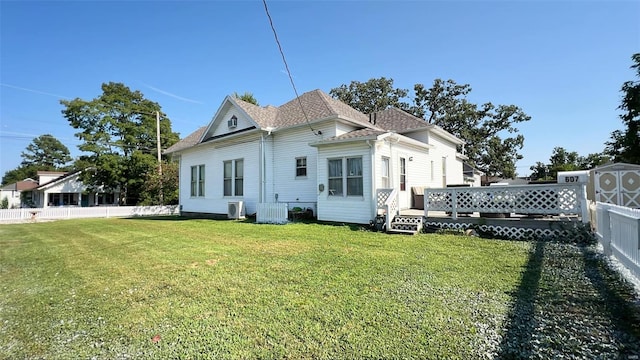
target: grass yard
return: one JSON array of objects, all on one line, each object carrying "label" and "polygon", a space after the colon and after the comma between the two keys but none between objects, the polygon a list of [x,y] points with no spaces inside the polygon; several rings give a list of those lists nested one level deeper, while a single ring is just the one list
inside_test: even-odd
[{"label": "grass yard", "polygon": [[640,353],[640,313],[633,289],[611,270],[593,248],[555,243],[518,242],[432,234],[404,236],[362,231],[354,227],[296,223],[283,226],[239,222],[166,218],[162,219],[90,219],[0,226],[0,358],[86,359],[161,358],[261,359],[418,358],[422,359],[537,358],[632,358]]}]

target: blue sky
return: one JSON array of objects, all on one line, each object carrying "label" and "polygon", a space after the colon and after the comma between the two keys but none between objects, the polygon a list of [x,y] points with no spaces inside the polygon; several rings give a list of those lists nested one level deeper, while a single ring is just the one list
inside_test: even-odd
[{"label": "blue sky", "polygon": [[[429,86],[436,77],[472,85],[471,101],[516,104],[533,118],[518,127],[525,138],[524,159],[517,163],[517,174],[525,176],[536,161],[547,162],[554,147],[560,146],[583,155],[602,151],[612,131],[623,127],[618,117],[622,83],[635,78],[630,68],[632,54],[640,51],[640,2],[590,1],[309,1],[269,1],[268,6],[299,92],[320,89],[326,91],[353,80],[364,81],[374,77],[393,78],[397,87],[412,88],[416,82]],[[75,156],[79,155],[74,130],[61,115],[60,99],[82,98],[88,100],[100,95],[103,82],[121,82],[159,104],[172,121],[173,129],[183,137],[209,122],[226,94],[252,92],[262,105],[281,105],[295,96],[286,73],[261,1],[48,1],[44,2],[0,0],[0,175],[20,165],[20,154],[35,137],[49,132],[65,144]]]}]

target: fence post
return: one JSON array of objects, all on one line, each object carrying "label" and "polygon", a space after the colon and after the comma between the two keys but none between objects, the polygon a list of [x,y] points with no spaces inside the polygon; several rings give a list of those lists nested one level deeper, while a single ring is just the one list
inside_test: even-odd
[{"label": "fence post", "polygon": [[612,254],[611,245],[611,240],[612,242],[611,236],[610,215],[608,207],[604,207],[601,212],[602,214],[602,229],[597,229],[602,236],[602,240],[603,250],[606,255],[609,256]]},{"label": "fence post", "polygon": [[582,223],[589,223],[589,213],[588,202],[587,197],[586,184],[584,184],[580,186],[580,190],[581,192],[580,197],[581,215]]},{"label": "fence post", "polygon": [[423,202],[424,216],[425,218],[428,217],[428,210],[429,204],[428,197],[429,199],[428,189],[424,188],[423,191]]}]

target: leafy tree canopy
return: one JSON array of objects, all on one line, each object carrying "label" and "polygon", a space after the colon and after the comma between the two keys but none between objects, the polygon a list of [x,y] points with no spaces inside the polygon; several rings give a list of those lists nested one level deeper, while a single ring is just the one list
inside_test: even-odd
[{"label": "leafy tree canopy", "polygon": [[[530,120],[530,116],[524,113],[522,109],[514,105],[495,105],[489,102],[480,105],[470,102],[466,97],[471,91],[470,85],[466,84],[461,85],[452,80],[436,79],[429,88],[422,84],[415,84],[411,97],[408,89],[393,88],[393,80],[382,77],[371,79],[363,83],[356,81],[331,89],[330,94],[335,98],[366,114],[392,107],[397,107],[432,124],[437,125],[456,136],[466,141],[465,151],[471,165],[481,170],[490,176],[516,177],[515,164],[523,156],[519,153],[524,143],[524,137],[518,131],[514,124]],[[411,106],[407,101],[411,100]]]},{"label": "leafy tree canopy", "polygon": [[619,109],[623,111],[620,117],[625,127],[623,130],[615,130],[611,135],[611,140],[604,145],[606,145],[605,152],[613,157],[614,161],[640,164],[640,53],[636,53],[631,57],[634,64],[630,67],[634,69],[637,80],[633,80],[623,83],[621,90],[623,97]]},{"label": "leafy tree canopy", "polygon": [[69,150],[66,146],[53,136],[49,134],[45,134],[34,139],[21,154],[23,166],[34,165],[38,167],[42,170],[56,170],[64,168],[72,160],[70,154]]},{"label": "leafy tree canopy", "polygon": [[2,186],[18,182],[29,178],[37,180],[37,172],[39,169],[35,166],[25,166],[21,165],[14,169],[8,171],[3,175],[2,182]]},{"label": "leafy tree canopy", "polygon": [[102,84],[102,94],[93,100],[76,99],[60,101],[64,107],[62,113],[72,127],[79,130],[75,135],[83,142],[78,146],[81,151],[89,154],[81,157],[76,165],[80,164],[84,167],[93,167],[93,171],[83,173],[83,183],[95,188],[105,186],[112,189],[120,189],[124,199],[123,204],[130,203],[135,204],[140,200],[146,174],[158,167],[156,155],[156,114],[160,115],[160,145],[163,150],[179,141],[178,134],[172,131],[170,120],[162,112],[159,104],[145,98],[140,91],[133,91],[123,84],[110,82]]},{"label": "leafy tree canopy", "polygon": [[608,155],[596,153],[589,154],[586,156],[580,156],[577,152],[573,151],[571,152],[562,147],[555,147],[547,165],[541,162],[536,162],[536,165],[529,167],[532,171],[531,178],[538,180],[552,180],[557,179],[557,172],[564,171],[588,170],[611,161]]},{"label": "leafy tree canopy", "polygon": [[259,106],[259,102],[257,100],[251,92],[245,92],[242,94],[240,94],[236,92],[234,92],[232,96],[235,98],[239,99],[252,104]]},{"label": "leafy tree canopy", "polygon": [[37,180],[37,171],[67,171],[71,168],[68,165],[71,161],[70,153],[68,148],[52,135],[45,134],[35,138],[25,149],[21,154],[22,160],[21,165],[14,169],[7,171],[2,178],[2,185],[6,185],[30,178]]},{"label": "leafy tree canopy", "polygon": [[[146,173],[140,204],[147,206],[164,204],[169,205],[175,205],[179,203],[179,185],[178,181],[179,169],[179,163],[175,161],[163,161],[162,168],[162,174],[160,174],[156,171],[151,171]],[[158,200],[163,199],[162,203]]]},{"label": "leafy tree canopy", "polygon": [[390,107],[396,107],[405,110],[410,106],[402,100],[408,95],[408,90],[395,88],[393,86],[393,79],[382,78],[373,78],[363,83],[358,81],[353,81],[348,85],[341,85],[330,90],[330,95],[339,100],[347,104],[363,113],[368,114],[386,109]]}]

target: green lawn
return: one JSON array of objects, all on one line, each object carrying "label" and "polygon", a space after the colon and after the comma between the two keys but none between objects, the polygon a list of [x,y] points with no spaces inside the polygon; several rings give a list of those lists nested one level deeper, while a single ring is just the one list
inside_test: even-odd
[{"label": "green lawn", "polygon": [[559,354],[587,358],[616,358],[639,353],[640,318],[631,288],[612,272],[592,248],[552,243],[519,242],[433,234],[403,236],[363,231],[355,227],[312,224],[261,225],[244,222],[167,218],[163,219],[90,219],[0,226],[0,358],[97,359],[142,358],[274,358],[313,359],[358,358],[552,358]]}]

